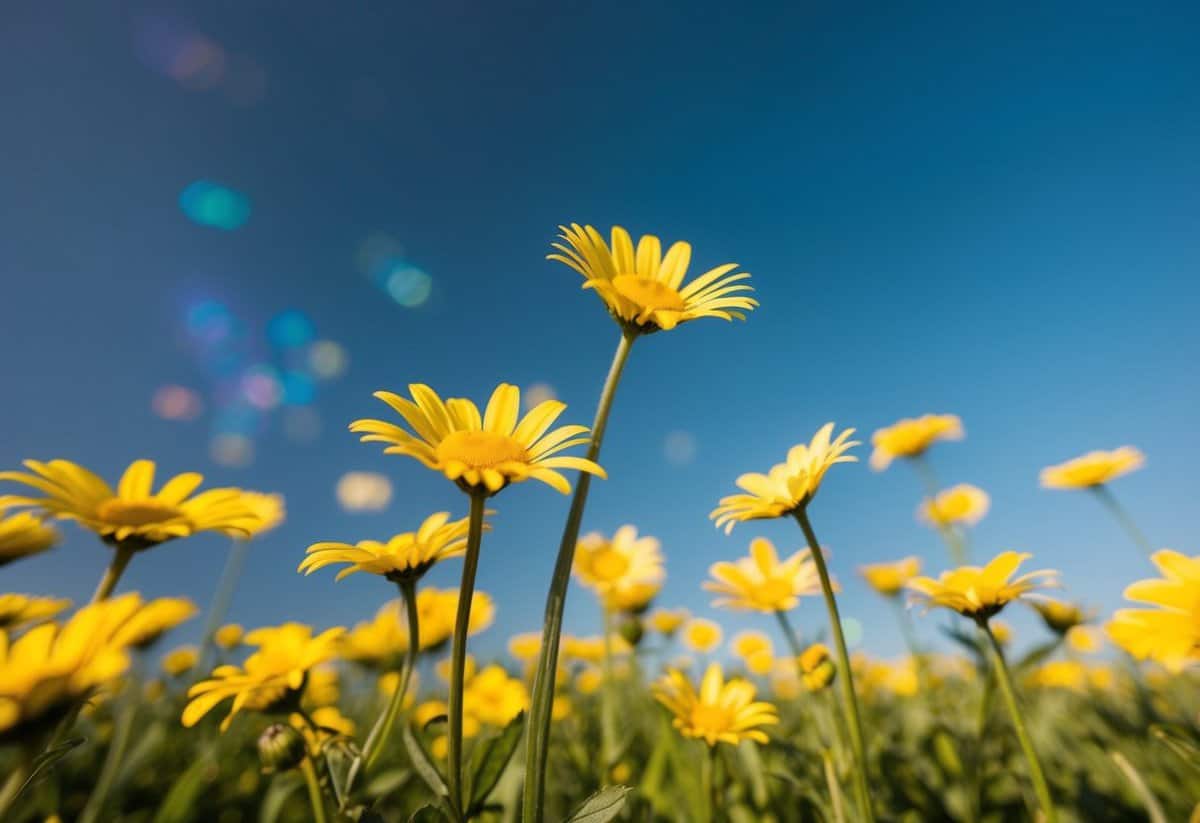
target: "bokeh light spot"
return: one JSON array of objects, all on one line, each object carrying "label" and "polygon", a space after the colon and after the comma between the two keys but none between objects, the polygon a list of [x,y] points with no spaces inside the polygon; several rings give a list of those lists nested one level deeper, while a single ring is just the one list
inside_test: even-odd
[{"label": "bokeh light spot", "polygon": [[557,393],[553,386],[545,382],[536,382],[523,389],[522,394],[522,405],[524,411],[528,411],[545,401],[557,399]]},{"label": "bokeh light spot", "polygon": [[254,458],[254,445],[252,440],[245,435],[233,433],[221,433],[214,436],[210,442],[209,451],[211,459],[220,465],[233,468],[242,468],[250,465]]},{"label": "bokeh light spot", "polygon": [[319,438],[322,426],[320,416],[316,410],[310,407],[296,407],[285,409],[283,417],[283,433],[292,442],[303,444],[308,444],[314,442]]},{"label": "bokeh light spot", "polygon": [[250,216],[250,202],[246,196],[236,191],[216,183],[200,179],[188,185],[182,192],[179,199],[180,208],[189,219],[200,225],[225,230],[237,229],[246,223]]},{"label": "bokeh light spot", "polygon": [[243,375],[240,383],[242,396],[254,408],[262,410],[269,410],[278,406],[284,397],[284,390],[275,369],[267,365],[257,365],[249,368]]},{"label": "bokeh light spot", "polygon": [[318,378],[325,379],[333,379],[342,375],[348,367],[348,354],[343,346],[333,341],[324,340],[315,342],[310,349],[308,359],[309,367]]},{"label": "bokeh light spot", "polygon": [[189,334],[194,338],[207,345],[214,345],[227,339],[232,334],[234,327],[234,318],[227,308],[220,302],[213,300],[203,300],[188,307],[186,315],[186,323]]},{"label": "bokeh light spot", "polygon": [[690,464],[695,459],[697,448],[695,437],[689,432],[680,430],[669,432],[664,440],[663,449],[664,455],[668,462],[674,465],[681,466]]},{"label": "bokeh light spot", "polygon": [[273,316],[268,322],[266,329],[267,337],[273,345],[282,349],[301,347],[311,343],[315,337],[315,327],[313,321],[302,311],[292,309],[280,312]]},{"label": "bokeh light spot", "polygon": [[305,406],[313,403],[316,396],[316,385],[314,379],[306,373],[301,371],[290,370],[285,372],[282,377],[282,399],[284,404],[290,406]]},{"label": "bokeh light spot", "polygon": [[166,385],[157,389],[152,398],[152,409],[156,415],[166,420],[183,421],[195,420],[203,412],[203,401],[198,393],[186,387],[175,385]]},{"label": "bokeh light spot", "polygon": [[388,275],[385,287],[388,293],[397,303],[407,308],[415,308],[424,304],[428,299],[432,290],[432,278],[425,272],[413,266],[402,265],[393,269]]},{"label": "bokeh light spot", "polygon": [[384,475],[372,472],[352,471],[343,475],[337,483],[336,494],[339,504],[347,511],[353,512],[366,511],[382,511],[390,503],[392,495],[392,486],[390,480]]}]

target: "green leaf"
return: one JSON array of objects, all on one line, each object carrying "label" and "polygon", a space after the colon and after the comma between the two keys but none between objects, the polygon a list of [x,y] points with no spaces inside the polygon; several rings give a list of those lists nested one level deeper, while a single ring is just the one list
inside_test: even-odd
[{"label": "green leaf", "polygon": [[616,817],[623,807],[627,794],[632,790],[628,787],[622,786],[612,786],[600,790],[590,797],[568,817],[565,823],[606,823]]},{"label": "green leaf", "polygon": [[434,821],[442,821],[446,819],[444,812],[438,806],[432,805],[426,805],[417,809],[408,819],[408,823],[428,823]]},{"label": "green leaf", "polygon": [[521,711],[509,723],[500,734],[482,745],[477,745],[472,755],[472,787],[470,795],[470,807],[473,811],[485,801],[497,784],[521,739],[525,716]]},{"label": "green leaf", "polygon": [[1061,643],[1061,641],[1057,639],[1039,645],[1031,650],[1015,663],[1014,668],[1018,671],[1023,671],[1039,665],[1047,658],[1057,650]]},{"label": "green leaf", "polygon": [[174,782],[156,813],[153,823],[175,823],[191,819],[197,799],[206,786],[216,778],[215,764],[210,749],[194,760],[187,770]]},{"label": "green leaf", "polygon": [[449,793],[445,782],[441,774],[421,744],[414,735],[410,726],[405,723],[402,734],[403,742],[412,762],[414,769],[438,798],[447,798]]},{"label": "green leaf", "polygon": [[275,775],[263,797],[258,817],[259,823],[276,823],[289,797],[303,785],[303,781],[296,772],[286,772]]}]

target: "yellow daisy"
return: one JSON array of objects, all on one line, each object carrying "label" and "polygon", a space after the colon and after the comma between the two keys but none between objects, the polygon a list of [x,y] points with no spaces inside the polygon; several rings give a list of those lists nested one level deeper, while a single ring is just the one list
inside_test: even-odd
[{"label": "yellow daisy", "polygon": [[961,440],[965,435],[960,417],[950,414],[927,414],[917,418],[905,418],[890,426],[879,429],[872,436],[873,451],[869,461],[871,468],[877,471],[885,470],[894,459],[920,456],[934,443],[941,440]]},{"label": "yellow daisy", "polygon": [[[53,546],[58,540],[58,532],[30,512],[19,512],[7,517],[0,517],[0,567],[15,560],[42,552]],[[0,501],[0,515],[9,507]]]},{"label": "yellow daisy", "polygon": [[648,333],[675,328],[678,324],[702,317],[714,317],[726,320],[740,319],[759,304],[746,293],[754,291],[745,281],[751,277],[747,272],[736,272],[738,264],[728,263],[712,269],[683,286],[691,256],[691,246],[685,242],[674,242],[663,257],[659,238],[647,234],[639,240],[636,249],[628,232],[619,226],[611,228],[611,247],[594,227],[574,224],[560,227],[562,243],[552,245],[558,251],[547,258],[566,264],[585,278],[584,288],[593,288],[622,327],[638,333]]},{"label": "yellow daisy", "polygon": [[13,640],[6,631],[0,631],[0,739],[28,740],[34,729],[58,724],[68,711],[123,674],[129,667],[130,659],[126,649],[112,640],[112,600],[83,607],[63,624],[47,623],[34,627]]},{"label": "yellow daisy", "polygon": [[796,606],[800,597],[820,593],[821,589],[819,578],[810,549],[806,548],[796,552],[781,563],[774,546],[768,539],[759,537],[750,542],[750,556],[740,558],[733,562],[721,561],[710,566],[710,575],[716,579],[703,582],[703,589],[722,595],[712,605],[739,610],[752,610],[766,613],[790,610]]},{"label": "yellow daisy", "polygon": [[651,628],[655,631],[669,637],[674,635],[689,617],[689,612],[685,609],[671,609],[659,608],[650,613],[647,620]]},{"label": "yellow daisy", "polygon": [[1138,581],[1125,588],[1124,596],[1129,600],[1150,605],[1150,609],[1122,609],[1117,611],[1105,628],[1112,641],[1138,659],[1156,661],[1174,673],[1200,662],[1200,556],[1189,557],[1173,550],[1163,549],[1154,553],[1151,559],[1163,577]]},{"label": "yellow daisy", "polygon": [[677,670],[671,670],[653,686],[654,697],[674,715],[673,724],[684,737],[702,739],[711,747],[722,741],[735,745],[746,739],[765,745],[769,740],[761,727],[779,723],[776,707],[769,703],[755,700],[756,688],[750,681],[738,678],[725,681],[719,664],[713,663],[708,666],[697,692],[684,674]]},{"label": "yellow daisy", "polygon": [[112,608],[109,613],[112,620],[113,641],[120,645],[138,648],[147,648],[169,631],[198,613],[198,607],[191,601],[185,598],[159,598],[145,602],[137,592],[122,595],[112,599]]},{"label": "yellow daisy", "polygon": [[245,506],[255,515],[255,522],[248,527],[249,537],[256,537],[274,529],[283,523],[286,517],[286,508],[284,496],[278,493],[266,493],[251,491],[242,491],[241,499]]},{"label": "yellow daisy", "polygon": [[1090,618],[1080,605],[1052,599],[1037,600],[1030,604],[1039,615],[1049,630],[1059,635],[1065,635],[1073,628],[1087,622]]},{"label": "yellow daisy", "polygon": [[806,505],[816,494],[825,474],[831,466],[840,463],[857,461],[856,457],[845,453],[859,443],[849,440],[855,429],[847,429],[831,441],[834,424],[829,422],[817,432],[809,443],[796,445],[788,453],[786,462],[773,466],[767,474],[749,473],[741,475],[735,483],[748,494],[737,494],[725,497],[710,515],[718,527],[724,526],[726,533],[731,532],[735,523],[755,519],[770,519],[790,515]]},{"label": "yellow daisy", "polygon": [[[457,589],[441,589],[427,587],[418,592],[416,601],[419,618],[419,643],[422,651],[439,647],[451,638],[457,617],[459,594]],[[468,634],[472,636],[490,628],[495,616],[495,603],[491,596],[484,592],[476,590],[472,595]],[[396,613],[399,620],[398,606]]]},{"label": "yellow daisy", "polygon": [[103,480],[83,467],[66,460],[38,461],[28,460],[23,463],[31,472],[0,472],[0,479],[22,483],[44,493],[44,497],[12,496],[0,499],[0,504],[38,507],[61,519],[70,519],[97,533],[107,542],[135,550],[147,548],[169,540],[205,531],[216,531],[235,536],[247,537],[259,521],[243,499],[243,492],[234,488],[212,489],[191,497],[204,478],[198,473],[185,473],[174,476],[154,494],[152,490],[156,467],[152,460],[136,460],[126,469],[115,491]]},{"label": "yellow daisy", "polygon": [[1036,668],[1026,676],[1025,681],[1028,686],[1039,688],[1063,688],[1078,692],[1086,691],[1089,680],[1089,674],[1087,669],[1082,663],[1072,660],[1048,661]]},{"label": "yellow daisy", "polygon": [[915,556],[908,556],[896,562],[888,563],[865,564],[859,567],[858,572],[876,592],[886,597],[894,597],[900,594],[909,581],[920,573],[921,565],[920,559]]},{"label": "yellow daisy", "polygon": [[918,517],[923,521],[937,527],[962,524],[974,527],[987,513],[990,505],[989,494],[974,485],[963,483],[937,493],[932,499],[923,500],[918,509]]},{"label": "yellow daisy", "polygon": [[646,606],[660,588],[664,576],[663,559],[658,539],[648,536],[639,537],[635,526],[625,525],[618,529],[610,540],[598,533],[587,534],[578,541],[572,572],[586,586],[594,590],[604,603],[617,610],[635,610],[639,606]]},{"label": "yellow daisy", "polygon": [[506,726],[519,712],[528,710],[529,704],[529,695],[525,684],[520,680],[512,677],[499,665],[491,664],[476,672],[464,685],[464,714],[473,717],[481,724],[499,727]]},{"label": "yellow daisy", "polygon": [[[366,540],[353,545],[339,542],[318,542],[308,547],[307,555],[297,569],[306,575],[334,563],[349,563],[334,579],[339,580],[357,572],[366,572],[381,575],[396,583],[418,580],[434,565],[442,560],[463,555],[466,548],[469,528],[469,519],[465,518],[451,522],[449,512],[438,512],[425,519],[417,531],[397,534],[386,542]],[[484,523],[485,530],[491,527]]]},{"label": "yellow daisy", "polygon": [[770,639],[765,633],[755,630],[747,630],[738,633],[733,639],[730,647],[734,654],[741,658],[746,659],[757,653],[765,651],[769,653],[772,649],[772,643]]},{"label": "yellow daisy", "polygon": [[218,628],[214,634],[213,639],[217,646],[224,649],[231,649],[240,645],[245,633],[244,628],[238,624],[226,624]]},{"label": "yellow daisy", "polygon": [[1124,446],[1111,451],[1097,450],[1059,464],[1043,468],[1039,476],[1042,487],[1056,489],[1076,489],[1089,488],[1105,484],[1118,477],[1141,468],[1145,462],[1145,457],[1141,451],[1131,446]]},{"label": "yellow daisy", "polygon": [[242,710],[265,712],[285,711],[294,707],[303,689],[309,671],[317,665],[333,658],[344,630],[340,628],[330,629],[314,637],[311,627],[293,622],[274,627],[261,628],[248,633],[245,638],[246,643],[257,648],[247,659],[242,667],[227,665],[215,669],[211,679],[200,682],[189,688],[189,701],[182,714],[182,724],[190,728],[222,701],[233,699],[231,709],[220,725],[222,731],[227,729],[235,716]]},{"label": "yellow daisy", "polygon": [[517,660],[524,663],[528,663],[536,660],[540,652],[542,641],[540,632],[529,632],[515,635],[509,639],[508,646],[509,653]]},{"label": "yellow daisy", "polygon": [[801,675],[801,679],[805,688],[811,692],[817,692],[828,686],[833,680],[836,674],[836,668],[831,658],[829,650],[823,643],[815,643],[806,648],[797,660]]},{"label": "yellow daisy", "polygon": [[723,636],[723,632],[719,624],[704,618],[692,618],[684,624],[682,632],[682,639],[685,646],[693,651],[700,653],[710,653],[720,645]]},{"label": "yellow daisy", "polygon": [[12,630],[30,623],[39,622],[52,618],[70,606],[71,600],[10,593],[0,594],[0,630]]},{"label": "yellow daisy", "polygon": [[921,602],[930,607],[944,607],[981,622],[988,620],[1010,602],[1028,598],[1036,599],[1035,591],[1040,588],[1056,585],[1058,572],[1049,570],[1031,572],[1012,580],[1013,575],[1030,554],[1007,551],[998,555],[984,567],[964,566],[944,573],[936,580],[926,577],[915,578],[907,584],[915,602]]},{"label": "yellow daisy", "polygon": [[199,651],[196,646],[188,645],[176,648],[164,655],[161,664],[164,672],[168,675],[176,677],[186,673],[195,667],[199,659]]},{"label": "yellow daisy", "polygon": [[475,403],[463,398],[441,399],[430,387],[420,384],[409,385],[412,401],[385,390],[374,395],[395,410],[412,428],[412,434],[399,425],[375,419],[357,420],[350,425],[350,431],[362,434],[361,441],[390,443],[384,453],[407,455],[456,482],[464,491],[494,494],[511,482],[538,479],[567,495],[571,486],[558,469],[573,469],[605,477],[602,467],[581,457],[558,455],[564,449],[590,443],[589,428],[577,425],[564,426],[548,431],[567,406],[556,400],[545,400],[519,419],[520,391],[516,386],[501,383],[495,390],[482,417]]}]

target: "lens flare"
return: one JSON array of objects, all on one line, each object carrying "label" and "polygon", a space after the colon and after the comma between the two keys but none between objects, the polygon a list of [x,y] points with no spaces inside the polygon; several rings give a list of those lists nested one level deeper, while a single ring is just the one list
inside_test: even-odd
[{"label": "lens flare", "polygon": [[256,365],[248,369],[243,375],[241,381],[241,393],[246,402],[257,409],[266,411],[277,407],[283,399],[284,393],[284,388],[274,368],[267,365]]},{"label": "lens flare", "polygon": [[268,322],[266,329],[267,336],[272,345],[281,349],[297,348],[308,345],[315,339],[315,326],[311,318],[302,311],[291,309],[280,312],[273,316]]},{"label": "lens flare", "polygon": [[548,383],[542,382],[536,382],[523,389],[521,398],[522,402],[523,410],[527,412],[541,403],[550,400],[557,399],[557,393],[553,386]]},{"label": "lens flare", "polygon": [[407,265],[402,265],[392,269],[387,278],[385,288],[389,295],[399,304],[407,308],[416,308],[424,304],[430,296],[432,289],[432,278],[427,273],[416,267]]},{"label": "lens flare", "polygon": [[666,436],[663,446],[663,452],[667,461],[674,465],[681,466],[688,465],[695,459],[697,448],[695,437],[687,431],[672,431]]},{"label": "lens flare", "polygon": [[352,471],[343,475],[337,483],[336,496],[343,509],[350,512],[381,511],[387,507],[392,498],[392,486],[390,480],[384,475],[372,472]]},{"label": "lens flare", "polygon": [[175,385],[166,385],[157,389],[152,398],[152,409],[156,415],[166,420],[181,421],[191,421],[200,416],[203,410],[203,402],[198,393],[186,387]]},{"label": "lens flare", "polygon": [[254,443],[250,438],[242,434],[228,433],[221,433],[214,436],[210,441],[209,452],[213,461],[222,466],[233,468],[243,468],[250,465],[254,458]]},{"label": "lens flare", "polygon": [[250,203],[247,197],[241,193],[214,182],[203,180],[198,180],[188,185],[180,194],[179,205],[186,216],[195,223],[203,226],[225,230],[233,230],[241,227],[248,221],[251,211]]}]

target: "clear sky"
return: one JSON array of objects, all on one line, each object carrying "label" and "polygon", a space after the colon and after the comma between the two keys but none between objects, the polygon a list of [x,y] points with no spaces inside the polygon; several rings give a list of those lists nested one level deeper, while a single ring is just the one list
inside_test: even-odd
[{"label": "clear sky", "polygon": [[[751,272],[762,305],[743,325],[703,320],[637,344],[613,416],[584,529],[610,531],[627,521],[662,539],[670,577],[660,602],[712,614],[700,585],[713,561],[739,556],[759,533],[788,551],[802,544],[794,523],[743,524],[727,539],[706,517],[740,472],[766,469],[828,419],[869,432],[902,417],[935,411],[961,414],[969,436],[931,455],[943,481],[979,483],[993,495],[992,512],[974,534],[977,556],[1012,547],[1035,553],[1034,567],[1061,568],[1070,594],[1110,611],[1124,586],[1150,568],[1088,495],[1039,490],[1038,469],[1087,450],[1133,443],[1148,453],[1148,467],[1113,487],[1156,544],[1195,553],[1200,278],[1200,12],[1195,4],[781,4],[779,8],[707,3],[159,4],[29,3],[7,2],[0,27],[0,325],[5,337],[0,462],[68,457],[114,479],[132,458],[153,457],[164,472],[202,470],[211,482],[284,492],[289,521],[254,547],[232,614],[247,625],[302,619],[326,626],[364,619],[392,593],[381,579],[294,573],[308,543],[390,536],[440,508],[466,514],[463,494],[416,463],[356,442],[345,424],[386,411],[370,392],[420,382],[483,401],[497,381],[550,384],[569,405],[564,421],[589,423],[618,331],[573,271],[543,259],[559,223],[577,221],[692,242],[694,271],[735,260]],[[946,558],[934,535],[913,521],[920,486],[906,465],[874,474],[863,464],[835,468],[811,511],[869,650],[895,655],[901,643],[889,613],[853,574],[855,564],[919,553],[936,572]],[[503,492],[478,579],[498,602],[498,620],[477,648],[497,651],[511,632],[537,629],[567,499],[530,482]],[[109,555],[92,537],[67,524],[61,548],[3,569],[3,589],[88,597]],[[209,600],[228,543],[207,535],[138,556],[124,587]],[[269,323],[282,312],[297,312],[349,354],[344,376],[311,383],[300,350],[272,346],[306,324]],[[380,513],[343,512],[333,489],[350,470],[385,472],[395,484],[393,503]],[[164,420],[151,407],[156,390],[176,384],[198,393],[205,407],[192,421]],[[577,588],[568,606],[568,630],[597,631],[596,604]],[[824,621],[820,601],[803,602],[795,619],[809,631]],[[287,374],[286,407],[273,408],[275,376]],[[450,562],[432,580],[451,586],[460,566]],[[728,625],[773,627],[759,617],[739,617]],[[1032,623],[1019,614],[1017,635],[1033,639]]]}]

